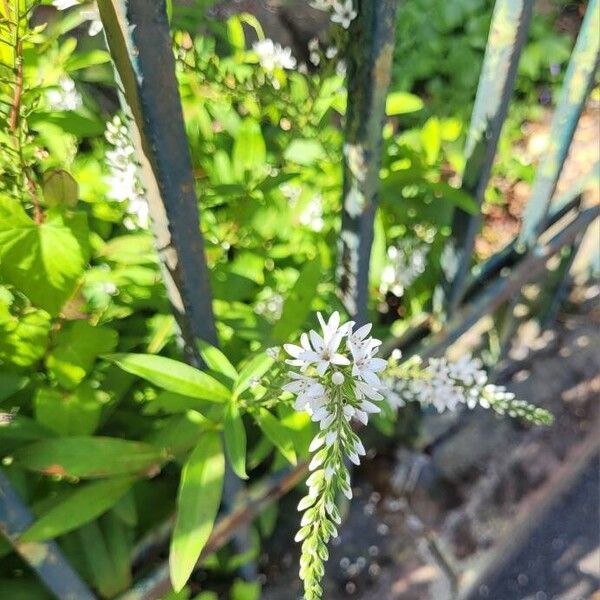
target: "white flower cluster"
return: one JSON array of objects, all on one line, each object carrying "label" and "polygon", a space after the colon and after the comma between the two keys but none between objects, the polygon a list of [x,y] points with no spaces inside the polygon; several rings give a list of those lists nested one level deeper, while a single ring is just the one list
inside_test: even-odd
[{"label": "white flower cluster", "polygon": [[372,325],[368,324],[353,330],[354,322],[340,323],[340,313],[334,312],[327,322],[318,314],[322,330],[321,335],[314,330],[301,334],[300,345],[284,344],[284,350],[292,357],[285,362],[299,370],[288,373],[291,381],[282,388],[296,397],[294,407],[300,411],[306,411],[314,422],[319,422],[319,430],[308,450],[315,453],[309,466],[311,474],[307,482],[309,490],[297,508],[305,512],[295,541],[303,541],[300,574],[304,582],[306,600],[315,600],[321,597],[320,580],[323,574],[323,563],[327,556],[326,542],[337,535],[336,525],[340,524],[340,516],[334,501],[339,490],[351,499],[350,479],[345,463],[345,458],[358,465],[365,452],[363,445],[350,423],[353,418],[366,425],[370,414],[381,411],[375,402],[383,399],[383,385],[378,375],[387,365],[386,361],[375,356],[382,342],[369,336]]},{"label": "white flower cluster", "polygon": [[127,202],[127,210],[130,215],[135,216],[135,221],[129,218],[125,220],[125,225],[129,230],[137,227],[148,228],[149,212],[148,205],[144,195],[144,190],[137,175],[137,166],[135,160],[135,150],[130,141],[128,129],[121,120],[119,116],[115,116],[112,121],[107,123],[105,138],[113,148],[106,152],[105,158],[109,168],[109,175],[104,178],[109,188],[108,196],[112,199],[121,202]]},{"label": "white flower cluster", "polygon": [[265,299],[259,301],[255,304],[254,311],[257,314],[262,316],[271,323],[278,321],[282,315],[284,300],[283,296],[281,294],[273,293]]},{"label": "white flower cluster", "polygon": [[386,395],[389,404],[394,408],[403,407],[407,401],[415,401],[424,406],[434,406],[438,412],[455,411],[462,406],[472,409],[479,405],[484,408],[493,410],[502,415],[507,414],[512,417],[518,417],[534,423],[547,424],[552,422],[552,415],[545,410],[515,398],[515,394],[507,391],[505,387],[489,383],[488,375],[482,368],[481,362],[468,354],[453,362],[445,358],[430,358],[424,367],[420,358],[415,357],[400,367],[402,371],[394,376],[386,376],[385,382],[389,389]]},{"label": "white flower cluster", "polygon": [[331,11],[330,21],[340,24],[344,29],[348,29],[351,23],[356,17],[358,13],[355,9],[353,0],[346,0],[342,1],[334,0],[312,0],[308,3],[313,9],[324,11]]},{"label": "white flower cluster", "polygon": [[[353,331],[354,321],[340,325],[340,315],[336,310],[326,323],[320,312],[318,318],[322,328],[322,336],[313,330],[300,336],[300,345],[285,344],[284,348],[291,357],[285,363],[299,368],[300,372],[290,371],[290,377],[294,380],[282,388],[296,396],[295,409],[308,411],[313,420],[320,422],[322,430],[328,430],[336,418],[343,415],[347,422],[354,417],[366,425],[369,413],[379,412],[379,408],[370,401],[384,398],[378,390],[384,387],[377,374],[387,366],[386,360],[375,357],[381,342],[369,336],[371,325],[367,324]],[[320,433],[314,441],[324,437]]]},{"label": "white flower cluster", "polygon": [[46,97],[50,110],[60,112],[77,110],[82,104],[82,98],[76,88],[75,83],[69,76],[62,76],[58,81],[57,86],[46,90]]},{"label": "white flower cluster", "polygon": [[290,70],[296,68],[296,59],[293,57],[291,48],[287,47],[282,47],[280,43],[276,43],[271,39],[267,38],[254,43],[252,47],[258,58],[261,67],[267,72],[271,72],[278,68]]},{"label": "white flower cluster", "polygon": [[[103,28],[98,9],[94,2],[87,8],[83,8],[80,12],[82,19],[90,22],[88,33],[91,37],[97,35]],[[57,10],[62,11],[81,4],[79,0],[53,0],[52,4]]]},{"label": "white flower cluster", "polygon": [[384,295],[389,292],[398,297],[403,296],[406,289],[421,275],[425,272],[427,264],[427,257],[429,250],[429,245],[413,240],[405,240],[396,245],[390,246],[387,250],[387,261],[382,271],[379,289],[380,293]]}]

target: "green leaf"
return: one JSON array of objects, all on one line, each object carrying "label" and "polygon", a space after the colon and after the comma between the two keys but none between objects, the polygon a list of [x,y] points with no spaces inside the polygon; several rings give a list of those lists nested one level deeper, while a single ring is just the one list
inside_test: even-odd
[{"label": "green leaf", "polygon": [[34,407],[36,420],[43,425],[63,436],[74,435],[91,435],[99,425],[103,399],[108,400],[107,395],[91,386],[87,381],[71,392],[41,387],[36,390],[34,398]]},{"label": "green leaf", "polygon": [[236,14],[227,20],[227,37],[233,49],[243,51],[245,47],[245,37],[243,28],[240,20]]},{"label": "green leaf", "polygon": [[116,347],[118,338],[116,331],[107,327],[93,326],[86,321],[79,321],[68,322],[59,332],[55,347],[46,358],[46,365],[49,371],[61,386],[67,389],[72,389],[82,381],[91,369],[97,357],[101,354],[112,351]]},{"label": "green leaf", "polygon": [[230,600],[259,600],[261,593],[261,587],[259,582],[248,582],[238,579],[233,584],[230,594]]},{"label": "green leaf", "polygon": [[235,474],[242,479],[249,479],[246,470],[246,461],[247,441],[245,428],[237,405],[235,401],[231,401],[227,406],[225,413],[223,426],[224,432],[225,449],[230,463]]},{"label": "green leaf", "polygon": [[87,226],[84,221],[85,215],[68,216],[49,212],[45,221],[39,225],[30,220],[26,222],[15,219],[11,219],[0,222],[0,276],[25,294],[36,305],[55,316],[73,292],[87,260],[86,244]]},{"label": "green leaf", "polygon": [[266,146],[259,123],[252,118],[248,117],[242,121],[241,125],[235,139],[232,155],[234,172],[238,180],[242,180],[246,171],[254,173],[258,170],[262,171],[266,161]]},{"label": "green leaf", "polygon": [[210,370],[221,374],[232,380],[237,379],[238,375],[237,371],[226,356],[217,348],[201,340],[197,342],[202,358]]},{"label": "green leaf", "polygon": [[261,353],[251,359],[241,371],[234,387],[234,397],[239,397],[243,392],[249,388],[253,380],[259,380],[271,367],[274,361],[265,353]]},{"label": "green leaf", "polygon": [[219,436],[217,432],[207,432],[193,451],[184,466],[182,471],[177,501],[177,510],[169,557],[170,575],[174,590],[179,591],[183,588],[190,576],[204,546],[209,538],[220,504],[222,492],[225,467],[224,457]]},{"label": "green leaf", "polygon": [[20,374],[4,371],[0,371],[0,402],[4,401],[23,388],[28,383],[28,378]]},{"label": "green leaf", "polygon": [[387,116],[393,116],[420,111],[424,106],[424,102],[417,96],[406,92],[397,91],[389,94],[386,100],[386,112]]},{"label": "green leaf", "polygon": [[292,334],[296,332],[302,325],[311,311],[312,301],[316,294],[317,287],[320,281],[322,272],[320,260],[314,259],[306,264],[301,271],[297,280],[294,286],[288,295],[283,306],[281,319],[275,324],[271,336],[274,343],[282,343],[288,340]]},{"label": "green leaf", "polygon": [[31,308],[16,315],[11,315],[6,319],[0,316],[0,360],[8,365],[12,364],[21,367],[28,367],[42,359],[48,345],[51,326],[50,316],[44,311]]},{"label": "green leaf", "polygon": [[57,537],[75,529],[101,515],[114,505],[126,492],[136,479],[132,477],[121,477],[91,483],[78,487],[64,499],[38,518],[20,537],[19,542],[25,542],[42,541]]},{"label": "green leaf", "polygon": [[284,159],[298,164],[307,166],[325,158],[326,158],[326,153],[320,141],[312,139],[295,139],[289,144],[284,153]]},{"label": "green leaf", "polygon": [[423,148],[425,152],[427,163],[431,165],[437,161],[441,148],[441,127],[439,119],[436,117],[432,117],[427,120],[422,129],[420,135]]},{"label": "green leaf", "polygon": [[96,521],[92,521],[80,528],[76,533],[84,559],[94,586],[102,598],[112,598],[126,587],[125,582],[119,576],[121,571],[116,566],[105,536],[100,523]]},{"label": "green leaf", "polygon": [[297,459],[291,434],[287,428],[283,425],[266,409],[260,408],[258,412],[255,416],[256,421],[258,425],[263,432],[289,462],[296,465]]},{"label": "green leaf", "polygon": [[159,450],[145,443],[106,437],[75,436],[42,440],[18,449],[13,454],[15,463],[27,469],[51,475],[64,475],[83,478],[99,478],[119,475],[144,473],[158,466],[164,459]]},{"label": "green leaf", "polygon": [[110,54],[104,50],[96,49],[83,52],[79,51],[71,56],[65,64],[65,71],[70,72],[110,62]]},{"label": "green leaf", "polygon": [[434,193],[435,198],[447,201],[460,208],[470,214],[476,214],[479,212],[479,208],[475,200],[471,195],[460,189],[455,188],[444,182],[428,182],[428,186]]},{"label": "green leaf", "polygon": [[76,205],[78,201],[78,185],[74,178],[66,171],[61,169],[51,169],[43,174],[42,188],[45,200],[47,205],[52,207],[57,206],[63,206],[72,207]]},{"label": "green leaf", "polygon": [[138,376],[163,389],[194,398],[217,402],[228,401],[232,393],[221,383],[206,373],[178,361],[161,356],[142,354],[113,354],[105,357],[114,362],[125,371]]}]

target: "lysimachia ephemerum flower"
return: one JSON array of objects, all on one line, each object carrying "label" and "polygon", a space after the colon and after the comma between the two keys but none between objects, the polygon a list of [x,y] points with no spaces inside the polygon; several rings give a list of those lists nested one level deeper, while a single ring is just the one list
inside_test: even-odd
[{"label": "lysimachia ephemerum flower", "polygon": [[386,361],[375,356],[382,342],[369,336],[371,325],[367,324],[355,329],[353,321],[341,324],[339,312],[334,312],[327,322],[318,314],[322,332],[311,331],[300,336],[300,345],[287,344],[283,346],[290,358],[285,362],[294,368],[289,373],[289,382],[282,388],[295,396],[295,410],[307,412],[320,428],[309,449],[313,456],[309,466],[311,473],[307,481],[308,493],[299,503],[298,510],[305,512],[295,541],[302,542],[299,576],[303,579],[306,600],[316,600],[322,597],[321,580],[324,573],[324,563],[328,557],[327,542],[338,534],[336,526],[342,522],[335,501],[339,491],[351,499],[350,477],[345,464],[346,459],[357,465],[365,452],[362,442],[352,428],[352,419],[366,425],[370,414],[381,411],[376,403],[383,399],[383,385],[378,374],[387,366]]},{"label": "lysimachia ephemerum flower", "polygon": [[491,383],[479,360],[466,355],[455,361],[450,361],[445,357],[431,358],[425,363],[418,357],[413,357],[401,365],[397,363],[398,355],[393,355],[385,377],[385,383],[388,388],[386,398],[393,408],[400,408],[410,401],[417,401],[423,406],[433,406],[439,412],[454,411],[462,407],[472,409],[478,406],[496,411],[496,413],[522,419],[527,422],[546,425],[552,423],[553,417],[551,413],[517,398],[503,387]]}]

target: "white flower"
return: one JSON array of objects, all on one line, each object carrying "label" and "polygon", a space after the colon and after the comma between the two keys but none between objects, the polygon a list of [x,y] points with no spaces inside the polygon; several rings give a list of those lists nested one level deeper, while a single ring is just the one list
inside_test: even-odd
[{"label": "white flower", "polygon": [[426,258],[430,247],[418,240],[408,238],[387,249],[387,261],[382,271],[379,288],[382,295],[390,292],[398,297],[403,296],[405,291],[420,275],[424,273],[427,265]]},{"label": "white flower", "polygon": [[273,40],[267,38],[254,43],[252,48],[257,55],[262,68],[269,72],[273,71],[277,68],[286,69],[294,69],[296,65],[296,60],[292,55],[292,50],[288,47],[283,47],[278,43],[273,42]]},{"label": "white flower", "polygon": [[357,12],[353,6],[353,0],[346,0],[342,3],[337,1],[333,1],[333,13],[331,16],[331,21],[335,23],[339,23],[344,29],[348,29],[351,23],[357,17]]},{"label": "white flower", "polygon": [[317,193],[312,198],[299,218],[300,223],[308,227],[316,232],[320,232],[324,228],[323,209],[323,199],[321,194]]},{"label": "white flower", "polygon": [[137,227],[147,228],[149,221],[149,209],[142,186],[137,174],[137,165],[135,161],[135,150],[130,140],[128,130],[119,117],[115,116],[111,122],[107,123],[105,138],[113,148],[105,153],[105,159],[110,173],[103,179],[109,188],[108,197],[118,202],[127,202],[127,212],[136,219],[127,218],[123,221],[127,229],[133,229]]},{"label": "white flower", "polygon": [[296,395],[295,408],[300,411],[304,410],[312,414],[322,408],[324,400],[325,389],[323,385],[313,378],[292,372],[290,375],[293,381],[283,386],[283,390]]},{"label": "white flower", "polygon": [[353,363],[352,370],[352,374],[359,377],[365,382],[375,388],[381,387],[381,382],[379,378],[376,374],[384,369],[388,363],[383,359],[374,357],[373,352],[377,347],[373,348],[371,342],[364,348],[352,349]]},{"label": "white flower", "polygon": [[82,105],[82,98],[76,88],[75,83],[69,76],[61,76],[56,87],[46,91],[46,98],[52,111],[74,111]]},{"label": "white flower", "polygon": [[86,20],[90,21],[88,29],[88,34],[91,36],[95,36],[102,31],[103,27],[98,8],[94,5],[93,7],[81,11],[81,16]]},{"label": "white flower", "polygon": [[275,347],[271,347],[267,348],[265,352],[266,352],[267,356],[268,356],[274,360],[276,360],[279,356],[281,348],[277,346],[273,346]]},{"label": "white flower", "polygon": [[314,9],[323,11],[327,11],[331,8],[333,4],[333,0],[312,0],[309,2],[309,6],[310,6]]},{"label": "white flower", "polygon": [[337,371],[333,373],[332,378],[332,382],[336,385],[342,385],[345,379],[343,374]]},{"label": "white flower", "polygon": [[461,382],[466,386],[470,386],[474,384],[483,385],[487,382],[487,375],[481,368],[481,362],[478,360],[473,358],[469,355],[463,355],[458,361],[450,362],[448,364],[448,370],[450,377]]},{"label": "white flower", "polygon": [[300,366],[303,372],[314,363],[319,376],[323,376],[330,365],[350,365],[350,360],[338,351],[341,341],[348,329],[347,325],[340,327],[340,314],[336,311],[332,315],[326,324],[319,312],[318,317],[322,327],[323,335],[319,335],[316,331],[311,330],[308,335],[304,334],[301,337],[301,346],[296,346],[292,344],[285,344],[284,348],[293,359],[285,361],[292,366]]},{"label": "white flower", "polygon": [[[80,13],[81,16],[84,21],[91,21],[87,32],[91,36],[96,36],[103,28],[98,9],[95,4],[87,8],[83,8]],[[70,8],[82,4],[77,0],[53,0],[52,4],[60,11],[66,10]]]},{"label": "white flower", "polygon": [[75,6],[79,4],[79,0],[53,0],[52,5],[60,11],[65,10],[71,7]]},{"label": "white flower", "polygon": [[276,322],[281,318],[283,309],[284,299],[281,294],[274,293],[267,298],[256,303],[254,310],[257,314],[262,315],[267,320],[272,323]]}]

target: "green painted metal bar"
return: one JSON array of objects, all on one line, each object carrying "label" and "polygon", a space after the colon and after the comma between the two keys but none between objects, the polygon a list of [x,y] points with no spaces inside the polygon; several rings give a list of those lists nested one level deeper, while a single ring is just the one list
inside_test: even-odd
[{"label": "green painted metal bar", "polygon": [[424,347],[415,349],[422,358],[439,355],[471,328],[484,316],[492,313],[521,290],[523,285],[536,279],[546,268],[546,261],[557,253],[563,248],[575,242],[578,238],[600,214],[600,207],[596,206],[584,210],[570,223],[535,253],[528,254],[525,258],[511,273],[508,277],[500,277],[471,303],[460,310],[447,326],[429,340]]},{"label": "green painted metal bar", "polygon": [[[524,256],[517,251],[518,235],[508,245],[472,270],[471,276],[465,286],[461,299],[461,304],[469,300],[484,286],[495,278],[505,268],[514,266]],[[596,185],[600,174],[600,161],[592,168],[590,172],[582,177],[573,185],[553,201],[551,211],[544,224],[544,231],[553,226],[579,204],[582,193],[592,185]]]},{"label": "green painted metal bar", "polygon": [[191,162],[175,71],[175,64],[169,27],[164,1],[128,0],[99,0],[98,4],[109,48],[124,98],[124,107],[131,115],[132,132],[138,159],[141,164],[142,178],[147,194],[154,233],[168,294],[183,337],[188,358],[197,364],[202,364],[194,340],[202,339],[214,344],[217,340],[212,307],[212,298],[199,219],[199,213]]},{"label": "green painted metal bar", "polygon": [[525,209],[519,241],[522,250],[532,247],[536,241],[548,212],[553,194],[564,163],[581,113],[584,107],[587,96],[593,84],[600,55],[600,0],[590,0],[575,47],[570,59],[560,97],[552,122],[549,138],[549,146],[538,168],[529,201]]},{"label": "green painted metal bar", "polygon": [[[218,345],[212,305],[212,299],[191,162],[175,70],[175,63],[165,1],[149,2],[145,0],[99,0],[98,5],[117,78],[122,90],[123,107],[130,113],[134,142],[147,194],[155,239],[161,260],[163,275],[171,304],[183,338],[187,361],[197,366],[204,366],[196,345],[197,338]],[[228,465],[224,482],[223,508],[227,511],[243,486]],[[237,551],[244,552],[251,547],[249,530],[239,530],[234,541]],[[254,561],[248,561],[239,571],[247,579],[255,579],[256,569]]]},{"label": "green painted metal bar", "polygon": [[0,469],[0,532],[7,540],[17,554],[26,562],[55,597],[61,600],[96,600],[95,596],[77,574],[63,555],[58,545],[54,541],[21,543],[18,538],[34,521],[34,517],[14,489],[6,475]]},{"label": "green painted metal bar", "polygon": [[[520,54],[526,38],[534,0],[496,0],[487,45],[465,149],[465,166],[462,182],[462,189],[471,195],[480,207],[483,203],[500,135],[514,86]],[[446,312],[449,317],[458,307],[471,263],[475,239],[481,224],[481,214],[471,215],[460,209],[455,210],[447,251],[457,254],[456,271],[444,273],[446,279],[443,285],[446,292]]]},{"label": "green painted metal bar", "polygon": [[369,264],[373,235],[373,223],[378,200],[382,146],[382,131],[384,123],[386,98],[389,86],[394,47],[397,0],[359,0],[358,5],[358,15],[350,27],[347,58],[348,64],[348,102],[346,120],[344,152],[344,180],[342,222],[337,273],[340,295],[349,313],[359,322],[365,322],[367,309]]}]

